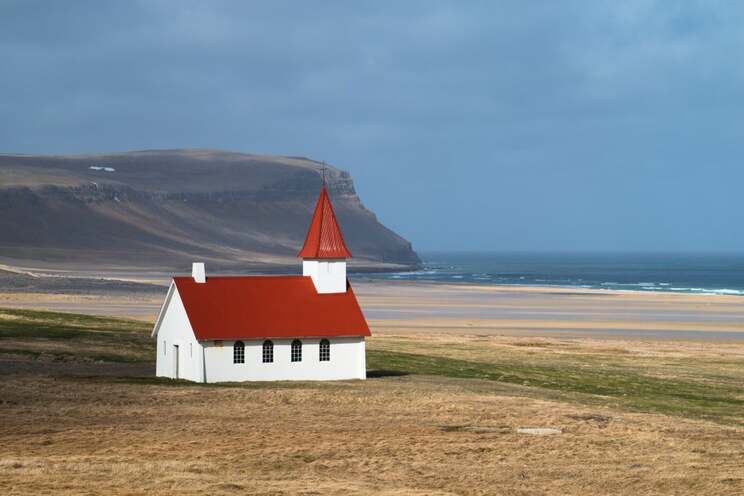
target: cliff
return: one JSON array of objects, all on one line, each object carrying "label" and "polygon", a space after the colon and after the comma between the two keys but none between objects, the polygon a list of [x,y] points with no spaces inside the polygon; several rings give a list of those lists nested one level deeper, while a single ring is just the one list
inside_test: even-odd
[{"label": "cliff", "polygon": [[[306,158],[253,155],[209,150],[159,150],[77,156],[40,156],[0,155],[0,259],[29,264],[176,269],[188,268],[191,261],[205,261],[213,267],[225,269],[267,269],[297,264],[296,254],[303,241],[320,185],[320,164]],[[395,269],[416,267],[420,262],[410,243],[380,223],[360,202],[349,173],[330,167],[326,171],[327,184],[343,233],[354,256],[351,267]]]}]

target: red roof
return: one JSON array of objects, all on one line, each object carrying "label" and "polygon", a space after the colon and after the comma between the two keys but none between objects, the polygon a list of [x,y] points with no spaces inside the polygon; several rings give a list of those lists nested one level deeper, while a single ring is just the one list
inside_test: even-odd
[{"label": "red roof", "polygon": [[346,246],[329,197],[325,185],[323,185],[317,202],[304,244],[298,255],[303,258],[322,259],[350,258],[352,255]]},{"label": "red roof", "polygon": [[318,294],[311,278],[303,276],[211,276],[203,283],[196,283],[192,277],[175,277],[174,281],[184,305],[197,340],[315,337],[371,336],[369,329],[349,282],[345,293]]}]

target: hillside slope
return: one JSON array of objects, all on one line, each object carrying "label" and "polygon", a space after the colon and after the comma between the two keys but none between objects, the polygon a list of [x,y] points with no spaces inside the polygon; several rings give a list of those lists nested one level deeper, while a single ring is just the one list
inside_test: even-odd
[{"label": "hillside slope", "polygon": [[[40,156],[0,155],[0,259],[29,265],[125,267],[168,269],[184,269],[192,261],[205,261],[213,267],[225,269],[252,269],[297,264],[296,254],[303,241],[320,185],[320,164],[304,158],[264,156],[208,150],[156,150],[123,153],[77,156]],[[417,266],[419,260],[410,243],[378,222],[374,214],[361,205],[349,173],[329,167],[326,172],[328,187],[342,228],[357,267],[397,268]]]}]

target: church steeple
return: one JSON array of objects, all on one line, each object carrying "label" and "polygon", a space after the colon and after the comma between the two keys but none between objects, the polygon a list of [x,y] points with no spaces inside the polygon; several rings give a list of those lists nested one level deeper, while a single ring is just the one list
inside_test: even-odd
[{"label": "church steeple", "polygon": [[303,275],[311,277],[318,293],[345,293],[347,289],[346,270],[346,259],[352,256],[346,245],[335,215],[325,183],[324,170],[323,171],[323,180],[320,192],[306,237],[302,248],[298,254],[303,260]]},{"label": "church steeple", "polygon": [[330,259],[351,258],[352,256],[346,245],[335,215],[333,207],[324,182],[321,188],[310,225],[302,248],[298,254],[299,257],[306,259]]}]

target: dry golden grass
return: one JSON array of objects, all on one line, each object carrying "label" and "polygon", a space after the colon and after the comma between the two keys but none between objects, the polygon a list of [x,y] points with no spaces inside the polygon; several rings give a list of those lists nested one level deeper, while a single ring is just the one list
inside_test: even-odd
[{"label": "dry golden grass", "polygon": [[[372,284],[359,290],[365,311],[378,312],[368,344],[368,366],[410,374],[369,379],[365,382],[252,384],[211,386],[152,380],[151,346],[148,323],[15,311],[0,311],[0,494],[332,494],[432,495],[457,494],[560,495],[727,495],[744,494],[744,344],[720,340],[707,342],[639,338],[624,334],[552,334],[535,322],[580,322],[589,329],[601,328],[585,322],[617,322],[625,330],[630,322],[647,322],[638,328],[652,330],[660,323],[682,336],[689,330],[734,333],[742,311],[740,299],[534,291],[402,287],[394,299],[389,288]],[[138,308],[156,309],[155,302],[104,300],[25,300],[27,306],[87,310],[142,316]],[[519,427],[549,427],[563,430],[558,436],[533,436],[517,433]],[[411,313],[403,318],[388,312],[398,306]],[[503,308],[520,314],[486,314]]]},{"label": "dry golden grass", "polygon": [[[145,493],[150,494],[356,494],[733,494],[743,489],[741,467],[744,462],[744,431],[714,425],[522,398],[517,391],[488,384],[423,378],[370,380],[365,383],[278,388],[220,388],[113,385],[24,378],[5,382],[0,469],[3,474],[0,486],[5,494]],[[563,435],[533,438],[515,433],[522,426],[561,427]]]},{"label": "dry golden grass", "polygon": [[[492,381],[416,375],[370,379],[364,382],[228,385],[150,384],[145,380],[74,376],[45,371],[42,364],[37,371],[5,374],[0,389],[0,494],[285,494],[634,494],[739,494],[744,492],[744,428],[712,422],[647,413],[554,397],[541,389]],[[667,356],[704,362],[712,356],[724,361],[738,359],[743,348],[710,344],[558,341],[550,339],[489,337],[485,347],[492,352],[513,352],[518,359],[544,361],[616,355],[647,368],[650,357]],[[472,359],[487,358],[482,339],[474,336],[379,334],[369,342],[371,351],[423,346],[433,354]],[[563,434],[540,437],[516,433],[519,427],[552,427],[562,429]]]}]

